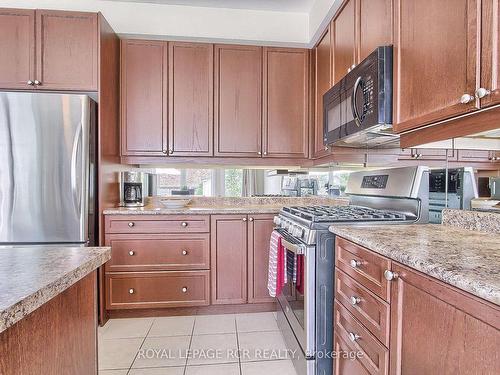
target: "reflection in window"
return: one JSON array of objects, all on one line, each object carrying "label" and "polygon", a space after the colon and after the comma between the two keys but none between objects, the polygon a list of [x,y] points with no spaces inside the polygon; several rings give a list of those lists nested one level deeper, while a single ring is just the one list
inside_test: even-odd
[{"label": "reflection in window", "polygon": [[212,190],[213,170],[209,169],[186,169],[164,168],[158,168],[153,171],[156,176],[156,195],[187,195],[210,196],[212,195]]},{"label": "reflection in window", "polygon": [[226,169],[224,172],[224,196],[231,197],[241,197],[243,189],[243,169]]}]

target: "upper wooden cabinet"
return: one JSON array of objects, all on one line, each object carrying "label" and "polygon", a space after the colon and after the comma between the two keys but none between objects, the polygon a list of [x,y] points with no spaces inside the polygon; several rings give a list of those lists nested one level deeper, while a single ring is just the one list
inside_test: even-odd
[{"label": "upper wooden cabinet", "polygon": [[166,62],[167,49],[165,43],[156,41],[125,40],[121,41],[121,155],[162,155],[167,152],[167,122],[165,104],[167,95],[166,90],[166,71],[163,67]]},{"label": "upper wooden cabinet", "polygon": [[35,81],[35,12],[31,10],[11,9],[0,9],[0,51],[4,51],[0,55],[0,87],[6,89],[29,89],[32,87],[28,81]]},{"label": "upper wooden cabinet", "polygon": [[169,137],[169,154],[181,156],[211,156],[213,152],[213,115],[213,44],[170,42],[169,46],[168,83],[169,90],[168,103]]},{"label": "upper wooden cabinet", "polygon": [[324,146],[323,137],[323,95],[331,86],[332,71],[331,66],[332,53],[331,34],[329,26],[314,49],[315,81],[314,87],[315,91],[314,96],[314,110],[315,114],[314,119],[313,145],[312,154],[313,158],[317,158],[325,155],[328,153]]},{"label": "upper wooden cabinet", "polygon": [[263,156],[268,157],[297,158],[308,158],[309,92],[309,50],[265,47],[264,52],[264,68],[263,72],[264,86],[264,139]]},{"label": "upper wooden cabinet", "polygon": [[498,358],[498,349],[500,345],[500,327],[498,307],[464,293],[443,283],[402,266],[393,264],[393,269],[399,276],[392,284],[391,311],[391,354],[390,375],[405,374],[496,374],[500,373],[500,362]]},{"label": "upper wooden cabinet", "polygon": [[359,42],[357,63],[361,62],[379,46],[392,44],[392,6],[393,0],[358,0],[357,9],[357,15],[358,19],[356,23],[360,30],[357,34]]},{"label": "upper wooden cabinet", "polygon": [[92,13],[39,10],[28,10],[2,9],[0,13],[0,45],[3,51],[10,51],[0,56],[0,88],[7,89],[69,90],[84,91],[98,91],[98,14]]},{"label": "upper wooden cabinet", "polygon": [[435,1],[431,0],[411,1],[395,0],[395,7],[394,100],[394,130],[399,132],[476,110],[479,105],[475,98],[477,67],[478,8],[476,0],[455,0]]},{"label": "upper wooden cabinet", "polygon": [[226,45],[215,45],[215,52],[215,145],[215,156],[259,157],[262,153],[262,47]]},{"label": "upper wooden cabinet", "polygon": [[482,92],[488,94],[481,98],[480,107],[486,107],[500,102],[500,66],[499,62],[500,56],[500,4],[499,0],[481,0],[481,68],[480,87],[486,90]]},{"label": "upper wooden cabinet", "polygon": [[332,22],[330,27],[332,31],[333,39],[332,47],[333,49],[333,84],[337,83],[340,79],[344,77],[347,73],[357,62],[356,49],[356,0],[347,0],[344,4],[341,10]]}]

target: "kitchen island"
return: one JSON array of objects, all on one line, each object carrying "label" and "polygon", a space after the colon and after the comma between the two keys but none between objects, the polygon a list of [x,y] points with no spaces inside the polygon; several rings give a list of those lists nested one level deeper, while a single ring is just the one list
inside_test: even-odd
[{"label": "kitchen island", "polygon": [[110,259],[111,250],[107,247],[30,246],[32,247],[0,247],[0,375],[27,374],[97,374],[97,292],[96,269]]}]

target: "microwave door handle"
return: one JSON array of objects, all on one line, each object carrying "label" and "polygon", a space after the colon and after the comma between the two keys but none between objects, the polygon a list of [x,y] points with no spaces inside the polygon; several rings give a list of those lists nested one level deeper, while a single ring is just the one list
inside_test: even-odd
[{"label": "microwave door handle", "polygon": [[358,127],[361,127],[361,124],[358,111],[356,105],[356,100],[357,92],[360,86],[362,80],[362,76],[358,77],[354,85],[353,92],[351,99],[351,106],[353,115],[355,122]]}]

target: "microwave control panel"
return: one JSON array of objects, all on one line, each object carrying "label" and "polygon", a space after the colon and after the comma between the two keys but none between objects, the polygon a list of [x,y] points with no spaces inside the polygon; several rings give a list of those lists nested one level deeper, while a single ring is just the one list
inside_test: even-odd
[{"label": "microwave control panel", "polygon": [[365,115],[369,115],[373,114],[374,108],[373,98],[374,96],[374,81],[371,75],[368,75],[365,80],[364,83],[362,90],[363,90],[364,103],[363,106],[363,114]]}]

